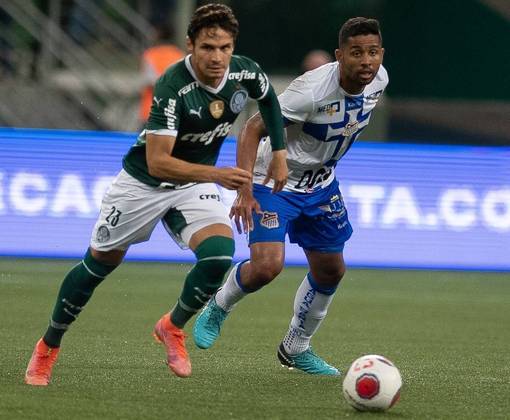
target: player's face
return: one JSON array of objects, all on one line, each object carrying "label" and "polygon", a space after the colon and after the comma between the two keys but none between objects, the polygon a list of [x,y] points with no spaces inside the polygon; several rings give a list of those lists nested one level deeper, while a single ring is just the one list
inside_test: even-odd
[{"label": "player's face", "polygon": [[205,84],[216,88],[220,83],[229,65],[234,49],[234,41],[232,35],[228,32],[218,27],[208,27],[201,29],[193,43],[189,38],[187,42],[188,50],[192,55],[191,62],[194,70],[199,80]]},{"label": "player's face", "polygon": [[368,35],[360,35],[348,38],[348,41],[339,49],[335,50],[335,55],[340,65],[340,84],[348,93],[355,94],[361,93],[365,85],[369,84],[375,77],[383,60],[384,50],[381,46],[381,42],[379,36],[370,34]]}]

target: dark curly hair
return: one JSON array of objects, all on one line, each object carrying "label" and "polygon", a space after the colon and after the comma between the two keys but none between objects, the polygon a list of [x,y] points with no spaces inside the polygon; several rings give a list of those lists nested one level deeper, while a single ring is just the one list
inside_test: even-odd
[{"label": "dark curly hair", "polygon": [[193,44],[201,29],[209,27],[218,27],[230,33],[235,40],[239,31],[239,24],[231,9],[227,6],[222,4],[215,4],[211,3],[197,8],[192,17],[188,27],[187,34]]},{"label": "dark curly hair", "polygon": [[356,17],[348,20],[343,24],[339,32],[339,46],[343,45],[347,42],[348,38],[360,35],[378,35],[382,45],[382,37],[378,20],[361,17]]}]

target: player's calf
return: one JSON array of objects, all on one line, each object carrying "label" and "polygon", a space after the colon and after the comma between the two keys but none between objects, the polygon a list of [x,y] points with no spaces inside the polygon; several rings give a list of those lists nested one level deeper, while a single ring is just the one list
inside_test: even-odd
[{"label": "player's calf", "polygon": [[234,243],[233,239],[221,236],[212,236],[203,241],[195,250],[197,261],[195,265],[186,277],[184,286],[182,292],[176,305],[172,310],[171,318],[173,323],[181,329],[195,314],[201,310],[218,289],[223,281],[224,276],[230,267],[234,250]]}]

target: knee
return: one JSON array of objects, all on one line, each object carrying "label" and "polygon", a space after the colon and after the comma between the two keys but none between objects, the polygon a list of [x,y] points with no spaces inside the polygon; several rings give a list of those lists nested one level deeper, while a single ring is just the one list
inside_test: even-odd
[{"label": "knee", "polygon": [[259,260],[251,261],[250,266],[250,282],[249,286],[254,289],[263,287],[271,282],[275,278],[279,275],[283,268],[283,263],[279,259],[275,258],[266,258]]},{"label": "knee", "polygon": [[123,250],[100,251],[91,247],[88,251],[93,258],[98,262],[105,265],[116,266],[120,265],[127,251]]},{"label": "knee", "polygon": [[342,279],[345,274],[346,268],[345,270],[345,265],[341,264],[342,265],[325,266],[320,269],[318,273],[314,275],[314,277],[318,283],[324,286],[331,287],[338,285]]},{"label": "knee", "polygon": [[205,240],[195,249],[195,253],[197,260],[196,269],[200,271],[203,277],[209,279],[209,281],[219,286],[223,280],[224,276],[230,267],[234,250],[234,241],[230,238],[219,236],[214,236]]},{"label": "knee", "polygon": [[231,264],[231,259],[225,259],[221,258],[215,260],[213,256],[212,259],[204,261],[199,261],[197,264],[201,271],[205,273],[207,277],[217,279],[220,285],[224,276],[230,268]]}]

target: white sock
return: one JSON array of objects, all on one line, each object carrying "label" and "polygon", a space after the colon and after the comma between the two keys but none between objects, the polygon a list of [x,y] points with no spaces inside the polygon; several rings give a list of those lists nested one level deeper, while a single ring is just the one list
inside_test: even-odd
[{"label": "white sock", "polygon": [[307,274],[296,292],[294,304],[294,314],[287,333],[283,340],[283,345],[285,350],[288,354],[293,355],[306,351],[309,347],[312,336],[316,332],[327,313],[328,308],[334,296],[334,291],[330,294],[325,294],[320,292],[313,288]]},{"label": "white sock", "polygon": [[244,261],[235,265],[228,275],[227,279],[223,285],[218,291],[215,296],[215,300],[218,306],[227,312],[230,312],[234,307],[238,301],[248,294],[241,289],[236,279],[237,273],[241,266],[245,261]]}]

